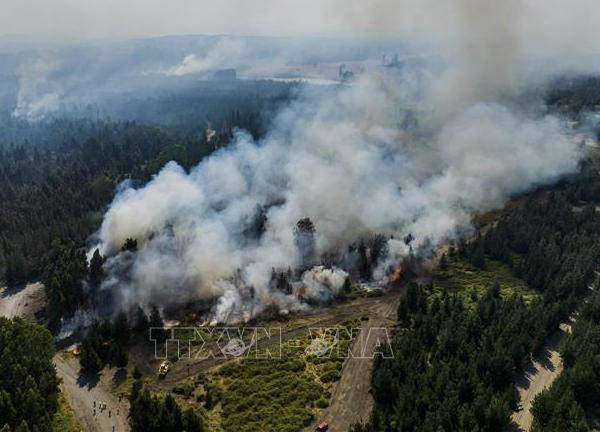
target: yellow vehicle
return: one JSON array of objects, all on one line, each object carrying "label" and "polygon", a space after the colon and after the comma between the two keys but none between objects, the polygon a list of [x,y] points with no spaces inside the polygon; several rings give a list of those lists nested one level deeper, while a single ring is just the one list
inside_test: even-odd
[{"label": "yellow vehicle", "polygon": [[162,362],[159,367],[158,374],[159,377],[164,377],[168,373],[170,366],[170,362],[167,360],[166,360]]}]

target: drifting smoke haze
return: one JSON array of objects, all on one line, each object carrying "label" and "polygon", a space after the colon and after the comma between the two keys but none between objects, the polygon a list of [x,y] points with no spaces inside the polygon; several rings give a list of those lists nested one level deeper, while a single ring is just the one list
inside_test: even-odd
[{"label": "drifting smoke haze", "polygon": [[248,59],[243,57],[245,52],[245,45],[242,40],[225,37],[218,41],[212,49],[205,56],[200,58],[194,54],[187,55],[180,64],[172,67],[168,69],[167,75],[172,75],[179,76],[194,73],[200,73],[212,71],[216,69],[237,68],[243,65],[243,61],[248,61]]},{"label": "drifting smoke haze", "polygon": [[[379,69],[367,71],[351,85],[318,91],[307,89],[278,114],[266,136],[258,141],[238,130],[231,144],[200,163],[188,173],[171,161],[144,188],[123,187],[109,207],[98,235],[100,251],[109,257],[106,266],[110,277],[103,288],[113,289],[124,307],[152,302],[160,304],[202,299],[216,299],[216,320],[230,321],[252,316],[273,304],[282,309],[304,308],[295,295],[273,290],[270,272],[301,268],[303,260],[294,239],[294,228],[298,220],[308,216],[315,224],[315,265],[324,254],[343,254],[349,244],[376,233],[388,236],[387,249],[374,277],[383,280],[388,267],[401,261],[409,252],[401,237],[412,232],[416,251],[453,238],[467,230],[474,214],[502,206],[510,196],[555,181],[559,176],[576,171],[582,152],[573,144],[560,118],[521,110],[507,101],[521,90],[542,83],[558,72],[590,70],[596,59],[575,50],[564,51],[561,43],[554,51],[544,39],[547,31],[554,30],[555,15],[566,6],[558,2],[486,2],[459,0],[444,2],[382,2],[388,9],[374,9],[375,31],[388,34],[397,28],[400,36],[412,29],[411,43],[427,45],[443,56],[443,69],[416,73],[409,66],[399,71]],[[346,275],[343,270],[317,267],[304,273],[302,280],[317,299],[338,291]],[[266,217],[265,232],[259,237],[249,235],[260,208]],[[138,240],[139,250],[135,253],[119,251],[128,236]],[[531,73],[532,65],[547,65],[535,80]],[[372,23],[359,19],[357,27],[368,32]],[[561,30],[561,36],[572,39],[581,33]],[[577,10],[587,2],[569,2],[568,7]],[[351,18],[361,7],[345,10]]]},{"label": "drifting smoke haze", "polygon": [[12,115],[19,117],[25,117],[33,119],[37,118],[40,114],[54,109],[59,103],[61,92],[57,85],[47,79],[48,75],[56,68],[56,64],[52,60],[40,58],[34,61],[30,60],[26,64],[22,64],[18,71],[19,77],[19,85],[16,97],[16,105]]}]

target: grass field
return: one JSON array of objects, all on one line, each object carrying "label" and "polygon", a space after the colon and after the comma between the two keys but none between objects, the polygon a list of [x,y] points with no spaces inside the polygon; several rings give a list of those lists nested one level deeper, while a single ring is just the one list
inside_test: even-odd
[{"label": "grass field", "polygon": [[[281,358],[242,358],[183,381],[173,390],[180,404],[194,408],[203,414],[211,431],[237,432],[254,431],[290,432],[299,430],[311,423],[322,409],[327,407],[333,385],[338,379],[345,359],[337,353],[347,353],[351,342],[350,335],[344,329],[360,327],[360,320],[354,320],[324,331],[317,331],[298,340],[291,341],[282,347]],[[322,346],[334,347],[324,353]]]},{"label": "grass field", "polygon": [[441,295],[444,290],[459,295],[469,305],[473,304],[475,297],[479,298],[497,281],[500,285],[502,297],[508,297],[514,294],[521,295],[526,302],[530,302],[539,295],[536,291],[529,287],[526,282],[514,276],[511,270],[505,265],[497,261],[486,260],[485,268],[481,270],[475,268],[465,261],[459,258],[448,259],[448,266],[446,270],[438,269],[433,279],[433,284],[434,290],[432,296]]}]

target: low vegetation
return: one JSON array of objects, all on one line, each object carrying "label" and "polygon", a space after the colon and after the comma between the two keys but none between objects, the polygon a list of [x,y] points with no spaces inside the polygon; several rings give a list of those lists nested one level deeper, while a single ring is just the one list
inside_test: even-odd
[{"label": "low vegetation", "polygon": [[335,327],[314,332],[298,340],[283,344],[280,358],[278,350],[271,348],[272,357],[257,358],[249,356],[234,360],[217,369],[199,374],[180,383],[173,390],[173,395],[180,406],[192,408],[203,417],[209,430],[229,432],[237,431],[298,431],[312,422],[320,410],[327,407],[334,384],[338,380],[345,359],[343,355],[350,349],[351,335],[346,329],[357,328],[361,325],[357,319]]},{"label": "low vegetation", "polygon": [[539,297],[539,293],[530,287],[521,279],[515,276],[511,269],[503,263],[493,260],[487,260],[484,268],[478,269],[464,259],[457,257],[453,252],[451,257],[444,257],[445,264],[437,271],[433,281],[434,296],[441,297],[443,293],[456,294],[469,306],[473,306],[478,298],[484,295],[492,284],[498,283],[500,290],[500,297],[507,299],[514,295],[522,297],[525,302],[529,303]]},{"label": "low vegetation", "polygon": [[[312,335],[312,341],[308,335],[295,346],[283,346],[281,359],[247,359],[222,366],[217,375],[222,391],[221,403],[223,411],[222,418],[222,427],[226,432],[241,431],[298,431],[313,421],[318,410],[327,406],[333,384],[339,378],[344,359],[338,352],[347,353],[350,345],[350,335],[344,329],[358,326],[357,322],[348,322],[336,328],[340,331],[330,331]],[[321,350],[324,345],[333,348],[324,354]],[[324,341],[322,346],[317,341]]]},{"label": "low vegetation", "polygon": [[54,416],[52,423],[52,430],[56,432],[82,432],[83,430],[77,420],[62,388],[61,387],[58,397],[58,409]]}]

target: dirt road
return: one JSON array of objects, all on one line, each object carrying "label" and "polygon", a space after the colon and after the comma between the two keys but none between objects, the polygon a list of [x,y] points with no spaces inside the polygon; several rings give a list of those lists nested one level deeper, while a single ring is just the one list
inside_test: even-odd
[{"label": "dirt road", "polygon": [[522,410],[514,413],[512,417],[513,423],[512,431],[521,431],[528,432],[531,428],[533,417],[530,411],[535,396],[545,389],[549,387],[555,379],[559,376],[563,369],[562,360],[558,351],[561,343],[566,333],[571,331],[572,322],[561,324],[560,328],[549,340],[539,356],[537,356],[525,371],[522,376],[517,379],[517,387],[521,400]]},{"label": "dirt road", "polygon": [[[111,381],[116,370],[112,369],[105,370],[96,380],[84,379],[79,376],[79,362],[74,358],[66,359],[60,351],[53,358],[58,377],[63,380],[63,388],[69,404],[84,431],[95,432],[121,432],[129,430],[126,416],[129,411],[125,401],[119,402],[118,397],[111,391],[113,386]],[[37,321],[37,314],[43,309],[45,302],[44,286],[40,283],[32,283],[19,290],[0,289],[0,316],[11,318],[18,316],[31,321]],[[100,401],[106,403],[107,409],[100,413],[99,405]],[[96,401],[96,415],[94,415],[94,401]],[[107,415],[110,409],[112,416]]]},{"label": "dirt road", "polygon": [[[385,332],[378,329],[390,328],[395,325],[399,298],[399,294],[395,293],[395,295],[389,296],[370,306],[364,315],[368,316],[370,320],[362,322],[361,332],[367,342],[363,344],[355,342],[352,350],[354,357],[349,358],[344,364],[340,379],[334,388],[330,401],[331,405],[325,409],[315,424],[304,430],[313,431],[319,421],[327,421],[330,432],[346,432],[351,425],[357,422],[367,420],[371,412],[374,402],[370,392],[373,363],[372,358],[359,358],[361,350],[366,353],[373,353],[378,337],[385,338]],[[372,336],[366,338],[370,331]],[[390,338],[392,333],[388,332]]]},{"label": "dirt road", "polygon": [[[127,419],[128,407],[125,401],[119,402],[117,395],[113,394],[111,380],[114,375],[114,369],[104,370],[97,380],[83,379],[79,377],[79,363],[75,358],[67,359],[60,352],[54,356],[54,361],[58,375],[63,381],[63,386],[66,392],[67,399],[76,417],[84,431],[95,432],[121,432],[129,430]],[[99,408],[100,402],[106,403],[107,408],[101,412]],[[96,404],[96,413],[94,416],[94,400]]]},{"label": "dirt road", "polygon": [[23,289],[9,289],[3,286],[0,290],[0,316],[11,318],[19,316],[29,321],[37,321],[36,314],[43,309],[45,302],[44,286],[40,283],[27,284]]}]

